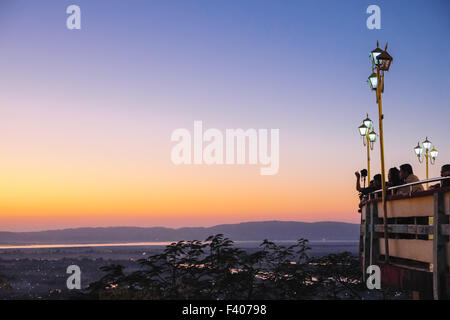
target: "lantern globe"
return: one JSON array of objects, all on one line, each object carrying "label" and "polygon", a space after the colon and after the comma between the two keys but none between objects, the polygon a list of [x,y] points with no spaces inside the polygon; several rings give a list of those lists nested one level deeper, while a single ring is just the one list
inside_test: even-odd
[{"label": "lantern globe", "polygon": [[382,53],[377,56],[378,63],[379,69],[385,71],[389,71],[393,58],[385,51],[382,52]]},{"label": "lantern globe", "polygon": [[371,53],[369,54],[371,61],[373,65],[378,65],[382,62],[379,60],[379,56],[383,53],[383,49],[382,51],[377,45],[377,48],[371,51]]},{"label": "lantern globe", "polygon": [[438,156],[438,152],[433,146],[433,148],[430,152],[430,154],[432,158],[436,158]]},{"label": "lantern globe", "polygon": [[423,152],[423,148],[419,145],[419,142],[416,147],[415,146],[414,150],[417,156],[421,156]]},{"label": "lantern globe", "polygon": [[375,142],[377,138],[377,135],[373,129],[369,134],[369,141],[371,142]]},{"label": "lantern globe", "polygon": [[358,127],[359,131],[361,136],[366,136],[367,132],[368,132],[368,128],[363,124],[362,125]]},{"label": "lantern globe", "polygon": [[368,114],[366,118],[366,119],[363,120],[363,124],[369,129],[371,129],[373,126],[373,122],[368,116]]},{"label": "lantern globe", "polygon": [[378,80],[377,75],[376,73],[372,73],[368,78],[368,82],[372,90],[376,90],[378,85]]},{"label": "lantern globe", "polygon": [[428,139],[427,137],[426,140],[422,143],[424,148],[425,148],[426,151],[429,151],[431,148],[431,143]]}]

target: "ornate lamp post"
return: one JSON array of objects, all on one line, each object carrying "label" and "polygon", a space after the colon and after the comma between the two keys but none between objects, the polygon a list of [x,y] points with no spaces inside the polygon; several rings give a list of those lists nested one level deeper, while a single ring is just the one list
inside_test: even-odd
[{"label": "ornate lamp post", "polygon": [[368,79],[369,84],[372,90],[376,91],[376,100],[378,104],[380,144],[382,186],[382,194],[384,225],[385,251],[385,262],[389,264],[389,250],[387,226],[387,217],[386,194],[385,168],[384,155],[383,119],[382,106],[382,94],[384,91],[384,73],[389,71],[393,58],[387,53],[387,43],[384,51],[380,48],[377,40],[377,48],[373,50],[370,54],[372,65],[372,73]]},{"label": "ornate lamp post", "polygon": [[370,184],[370,150],[373,150],[374,144],[376,140],[377,136],[373,128],[373,124],[372,120],[368,117],[368,113],[365,120],[364,118],[362,125],[358,127],[360,135],[362,136],[363,144],[363,145],[367,147],[367,162],[368,180],[368,184]]},{"label": "ornate lamp post", "polygon": [[[433,165],[438,154],[438,151],[434,148],[436,147],[431,148],[432,144],[428,139],[428,137],[426,137],[425,141],[422,142],[422,146],[418,143],[414,150],[417,156],[420,163],[422,163],[425,157],[426,163],[426,178],[428,181],[429,177],[429,162]],[[425,156],[423,153],[424,148],[425,150]],[[427,182],[427,191],[429,186]]]}]

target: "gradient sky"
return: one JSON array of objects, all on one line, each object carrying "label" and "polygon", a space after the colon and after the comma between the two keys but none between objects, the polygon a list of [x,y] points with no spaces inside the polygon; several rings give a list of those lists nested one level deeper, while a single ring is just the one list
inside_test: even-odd
[{"label": "gradient sky", "polygon": [[[413,147],[428,135],[440,153],[430,175],[437,176],[441,165],[450,162],[450,1],[418,1],[223,1],[190,0],[176,1],[46,1],[0,0],[0,230],[34,230],[86,226],[196,226],[254,220],[340,221],[359,222],[357,193],[354,189],[354,171],[366,166],[366,156],[357,128],[367,113],[376,121],[377,109],[374,93],[369,90],[366,80],[371,71],[368,53],[380,42],[389,42],[389,51],[394,58],[391,70],[386,76],[383,103],[385,118],[385,148],[387,168],[410,162],[420,178],[425,178],[425,167],[415,159]],[[280,128],[280,171],[274,176],[259,176],[259,166],[175,166],[170,159],[172,131],[178,128],[193,129],[193,120],[202,120],[205,128]],[[66,6],[77,3],[82,9],[82,30],[76,31],[66,29]],[[366,9],[371,3],[381,6],[381,30],[368,30]],[[373,152],[373,173],[379,172],[379,144]]]}]

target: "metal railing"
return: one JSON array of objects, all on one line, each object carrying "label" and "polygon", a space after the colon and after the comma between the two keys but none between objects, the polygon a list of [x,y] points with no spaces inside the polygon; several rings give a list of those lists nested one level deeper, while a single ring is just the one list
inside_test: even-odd
[{"label": "metal railing", "polygon": [[[383,239],[397,243],[397,251],[392,255],[391,266],[405,270],[397,275],[398,284],[406,283],[417,290],[421,288],[416,280],[430,281],[428,276],[416,274],[414,282],[407,275],[409,270],[432,273],[433,299],[446,299],[448,290],[447,278],[448,272],[448,250],[450,231],[448,212],[446,206],[445,194],[450,192],[446,189],[435,188],[432,194],[433,199],[432,210],[425,216],[418,217],[411,215],[403,217],[396,217],[388,224],[379,213],[379,202],[369,202],[365,204],[366,208],[365,216],[361,215],[360,244],[360,251],[363,270],[367,270],[368,265],[386,263],[387,253],[386,246],[382,253]],[[406,250],[415,243],[407,244],[408,240],[418,240],[430,241],[432,245],[416,248],[423,250],[432,250],[432,258],[421,258],[411,257]],[[399,187],[410,186],[428,182],[442,181],[450,179],[450,177],[429,179],[390,188],[395,189]],[[428,221],[424,220],[419,218],[428,218]],[[431,256],[428,251],[426,257]]]},{"label": "metal railing", "polygon": [[[440,177],[436,178],[433,178],[405,184],[400,185],[387,188],[387,191],[391,191],[396,190],[400,188],[409,187],[409,195],[411,195],[413,186],[428,183],[442,181],[446,180],[450,180],[450,177]],[[382,192],[382,189],[379,189],[368,194],[370,198],[372,198],[370,196],[377,195],[377,193]]]}]

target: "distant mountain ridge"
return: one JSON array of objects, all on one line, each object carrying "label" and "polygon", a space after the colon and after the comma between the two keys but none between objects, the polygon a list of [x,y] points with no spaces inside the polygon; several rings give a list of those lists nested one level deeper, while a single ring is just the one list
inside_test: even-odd
[{"label": "distant mountain ridge", "polygon": [[80,228],[31,232],[0,232],[0,244],[7,245],[46,244],[73,244],[96,243],[117,243],[188,240],[204,240],[207,236],[220,233],[236,241],[265,240],[295,240],[301,238],[305,238],[309,240],[357,240],[359,236],[359,224],[355,224],[340,222],[315,222],[311,223],[290,221],[262,221],[258,222],[248,222],[233,224],[223,224],[210,227],[185,227],[176,229],[163,227],[118,227]]}]

